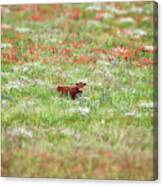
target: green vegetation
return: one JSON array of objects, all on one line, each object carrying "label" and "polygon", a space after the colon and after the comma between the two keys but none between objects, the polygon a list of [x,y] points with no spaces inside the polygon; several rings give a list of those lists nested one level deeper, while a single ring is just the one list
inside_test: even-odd
[{"label": "green vegetation", "polygon": [[[24,5],[2,6],[2,127],[2,176],[74,178],[154,180],[155,157],[153,153],[154,149],[154,129],[156,124],[154,120],[154,114],[157,110],[153,99],[156,88],[153,82],[156,63],[153,58],[155,50],[153,43],[153,2],[142,2],[138,3],[106,3],[88,4]],[[87,83],[82,95],[74,101],[68,97],[60,95],[56,90],[58,84],[72,85],[80,81]]]}]

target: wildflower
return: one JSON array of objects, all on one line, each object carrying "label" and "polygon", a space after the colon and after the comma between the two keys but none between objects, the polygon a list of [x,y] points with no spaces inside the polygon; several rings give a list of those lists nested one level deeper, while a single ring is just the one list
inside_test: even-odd
[{"label": "wildflower", "polygon": [[17,32],[22,33],[27,33],[31,30],[29,28],[21,27],[17,27],[16,30]]},{"label": "wildflower", "polygon": [[139,36],[146,36],[147,34],[144,30],[140,29],[135,29],[134,34],[138,35]]},{"label": "wildflower", "polygon": [[155,62],[147,58],[143,58],[140,63],[142,64],[140,65],[147,65],[145,64],[149,65],[153,65],[154,63]]},{"label": "wildflower", "polygon": [[18,128],[9,128],[7,132],[7,135],[10,137],[21,137],[22,136],[23,137],[32,138],[33,134],[32,136],[32,131],[28,130],[27,130],[24,128],[20,128],[22,127]]},{"label": "wildflower", "polygon": [[139,7],[137,7],[133,6],[129,11],[129,12],[134,13],[135,13],[139,14],[143,12],[143,8]]},{"label": "wildflower", "polygon": [[154,102],[144,102],[146,101],[142,102],[138,105],[142,108],[152,108],[156,107],[156,103],[154,106]]},{"label": "wildflower", "polygon": [[87,107],[83,108],[80,107],[79,110],[82,115],[86,115],[90,112],[90,108]]},{"label": "wildflower", "polygon": [[39,79],[36,79],[34,80],[35,84],[36,84],[41,86],[47,84],[45,82]]},{"label": "wildflower", "polygon": [[96,15],[95,19],[98,20],[100,20],[104,18],[105,12],[104,10],[100,10]]},{"label": "wildflower", "polygon": [[134,117],[135,115],[135,117],[139,116],[138,112],[134,111],[130,112],[125,113],[125,116],[129,117],[128,116]]},{"label": "wildflower", "polygon": [[105,120],[102,119],[101,122],[101,124],[105,124]]},{"label": "wildflower", "polygon": [[80,9],[76,8],[74,9],[73,10],[71,16],[72,19],[79,19],[80,17]]},{"label": "wildflower", "polygon": [[120,21],[122,23],[135,23],[135,20],[131,17],[124,17],[126,18],[121,18]]},{"label": "wildflower", "polygon": [[96,4],[89,6],[85,9],[87,10],[94,11],[100,11],[101,10],[101,6],[100,6]]},{"label": "wildflower", "polygon": [[70,112],[74,112],[79,113],[82,115],[86,115],[90,112],[90,108],[88,107],[83,107],[85,108],[81,107],[77,107],[79,108],[74,108],[70,109]]},{"label": "wildflower", "polygon": [[9,82],[6,87],[8,90],[13,89],[15,89],[19,90],[19,89],[24,87],[24,82],[20,80],[14,80],[16,81]]},{"label": "wildflower", "polygon": [[156,47],[148,45],[147,45],[143,47],[143,50],[149,52],[149,53],[153,53],[156,49]]},{"label": "wildflower", "polygon": [[42,17],[39,15],[34,15],[30,18],[34,21],[38,21],[42,20]]},{"label": "wildflower", "polygon": [[80,133],[78,133],[72,129],[66,128],[64,130],[63,128],[60,132],[65,135],[70,136],[72,136],[79,139],[80,137]]},{"label": "wildflower", "polygon": [[2,43],[1,46],[1,48],[12,48],[12,44],[8,43]]}]

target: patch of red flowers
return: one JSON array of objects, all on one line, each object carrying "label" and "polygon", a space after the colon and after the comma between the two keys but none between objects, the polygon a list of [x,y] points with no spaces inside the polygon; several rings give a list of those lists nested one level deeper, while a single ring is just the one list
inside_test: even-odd
[{"label": "patch of red flowers", "polygon": [[95,63],[97,59],[95,58],[97,57],[89,56],[81,56],[77,57],[74,61],[74,63],[82,64]]},{"label": "patch of red flowers", "polygon": [[42,20],[42,16],[38,15],[35,15],[31,16],[31,19],[34,21],[41,21]]},{"label": "patch of red flowers", "polygon": [[155,62],[147,58],[143,58],[140,63],[142,65],[151,65],[155,64]]},{"label": "patch of red flowers", "polygon": [[96,14],[95,19],[95,20],[99,20],[103,19],[104,15],[105,15],[105,11],[103,10],[101,10]]},{"label": "patch of red flowers", "polygon": [[75,20],[79,19],[81,15],[80,10],[79,8],[75,8],[74,10],[73,8],[71,15],[71,19],[75,19]]},{"label": "patch of red flowers", "polygon": [[65,57],[70,57],[71,55],[72,50],[69,48],[63,48],[61,52],[61,54]]}]

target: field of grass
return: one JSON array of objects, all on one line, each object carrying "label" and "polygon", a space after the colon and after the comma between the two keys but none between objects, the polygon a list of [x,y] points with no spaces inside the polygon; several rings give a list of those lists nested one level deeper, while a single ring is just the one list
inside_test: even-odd
[{"label": "field of grass", "polygon": [[[157,88],[155,73],[157,62],[153,55],[157,51],[154,40],[155,34],[154,26],[157,21],[154,12],[154,2],[140,2],[138,3],[102,3],[39,5],[15,5],[2,7],[2,44],[1,55],[2,107],[2,176],[27,177],[73,178],[108,179],[123,179],[152,180],[156,178],[155,171],[156,156],[154,142],[154,130],[158,124],[154,121],[157,110],[156,94]],[[82,96],[75,100],[60,95],[56,90],[57,84],[72,85],[80,81],[87,83]]]}]

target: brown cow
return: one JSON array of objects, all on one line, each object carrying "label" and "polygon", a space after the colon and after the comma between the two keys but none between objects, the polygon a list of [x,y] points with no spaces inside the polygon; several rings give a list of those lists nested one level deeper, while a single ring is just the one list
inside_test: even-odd
[{"label": "brown cow", "polygon": [[64,86],[59,86],[57,87],[57,91],[61,93],[63,95],[70,95],[73,100],[75,100],[77,97],[77,95],[82,93],[83,91],[84,86],[86,86],[86,83],[80,82],[78,83],[77,83],[73,86],[66,86],[62,85]]}]

